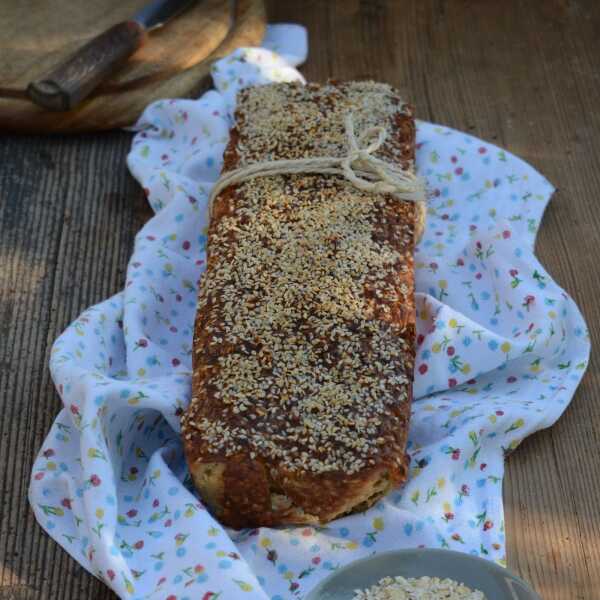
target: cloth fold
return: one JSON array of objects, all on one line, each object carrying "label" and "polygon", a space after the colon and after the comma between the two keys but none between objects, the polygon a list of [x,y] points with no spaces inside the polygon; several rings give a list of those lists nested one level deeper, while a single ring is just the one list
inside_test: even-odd
[{"label": "cloth fold", "polygon": [[527,435],[554,422],[567,406],[586,368],[590,345],[586,326],[574,302],[555,283],[533,255],[534,238],[553,187],[530,166],[505,151],[461,132],[427,123],[418,123],[417,169],[432,191],[425,234],[416,251],[418,343],[410,440],[411,469],[409,481],[365,513],[349,516],[325,526],[235,531],[224,529],[204,508],[191,487],[179,437],[179,418],[190,397],[192,335],[198,286],[205,260],[208,194],[219,174],[238,88],[275,81],[303,81],[294,67],[306,57],[306,34],[298,25],[270,26],[263,48],[239,49],[214,65],[215,88],[196,100],[166,100],[150,105],[139,120],[128,163],[156,214],[137,235],[124,291],[84,312],[53,344],[50,369],[63,405],[33,467],[30,501],[39,524],[88,570],[104,580],[121,598],[174,600],[247,598],[277,600],[301,598],[333,569],[374,552],[415,546],[450,547],[504,563],[505,544],[502,499],[503,458]]}]

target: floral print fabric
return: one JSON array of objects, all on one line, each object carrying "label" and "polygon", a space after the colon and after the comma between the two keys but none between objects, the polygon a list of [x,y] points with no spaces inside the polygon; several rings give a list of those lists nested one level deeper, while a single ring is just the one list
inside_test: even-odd
[{"label": "floral print fabric", "polygon": [[197,100],[165,100],[149,106],[138,123],[128,163],[156,214],[138,233],[123,292],[84,312],[57,340],[52,351],[51,372],[63,405],[33,467],[30,501],[42,527],[88,570],[102,579],[122,598],[173,600],[237,599],[284,600],[303,597],[317,582],[342,565],[375,552],[406,547],[426,546],[452,548],[505,564],[505,540],[502,500],[503,460],[526,435],[552,424],[567,406],[586,368],[590,342],[585,324],[575,304],[539,264],[533,253],[534,238],[553,187],[535,170],[507,152],[461,132],[423,122],[418,124],[417,166],[431,190],[427,228],[416,254],[418,344],[409,448],[411,463],[409,482],[366,512],[341,519],[326,526],[234,531],[223,528],[203,507],[190,484],[179,438],[179,418],[190,397],[192,335],[198,287],[204,265],[207,227],[206,196],[219,174],[223,149],[227,142],[236,92],[240,87],[274,81],[303,80],[293,66],[305,59],[305,31],[295,26],[270,27],[265,48],[240,49],[214,66],[214,89]]}]

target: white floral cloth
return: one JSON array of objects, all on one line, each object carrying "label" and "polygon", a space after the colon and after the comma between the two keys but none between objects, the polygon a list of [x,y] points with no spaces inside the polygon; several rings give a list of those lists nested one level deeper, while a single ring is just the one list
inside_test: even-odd
[{"label": "white floral cloth", "polygon": [[566,408],[586,368],[590,345],[585,324],[575,304],[548,275],[533,254],[534,238],[553,187],[530,166],[503,150],[458,131],[422,122],[418,124],[417,166],[432,190],[426,231],[416,253],[418,343],[414,403],[409,448],[412,459],[409,482],[364,513],[337,520],[327,526],[233,531],[223,528],[204,508],[190,485],[179,436],[179,418],[190,397],[192,335],[198,286],[204,265],[207,224],[206,195],[219,174],[237,89],[249,85],[303,79],[294,67],[306,58],[306,33],[298,26],[271,26],[264,47],[240,49],[216,64],[213,73],[215,88],[196,100],[167,100],[151,104],[140,119],[128,162],[156,214],[138,233],[124,291],[84,312],[54,343],[50,370],[64,406],[44,443],[33,469],[30,498],[35,515],[44,529],[88,570],[101,578],[123,598],[173,600],[238,599],[277,600],[302,598],[316,583],[338,567],[374,552],[414,546],[448,547],[505,563],[505,543],[502,498],[503,458],[528,434],[552,424]]}]

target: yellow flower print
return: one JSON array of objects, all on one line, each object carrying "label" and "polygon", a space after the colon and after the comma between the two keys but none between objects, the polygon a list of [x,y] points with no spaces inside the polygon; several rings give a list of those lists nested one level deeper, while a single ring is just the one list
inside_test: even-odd
[{"label": "yellow flower print", "polygon": [[250,584],[240,580],[234,580],[237,585],[239,586],[242,591],[246,592],[250,592],[254,589],[253,588]]},{"label": "yellow flower print", "polygon": [[266,548],[270,546],[271,544],[271,540],[268,538],[262,538],[260,542],[261,547]]},{"label": "yellow flower print", "polygon": [[503,342],[500,347],[501,351],[506,354],[507,353],[509,352],[511,348],[511,344],[508,342]]},{"label": "yellow flower print", "polygon": [[374,518],[372,524],[373,528],[377,531],[382,531],[384,528],[384,522],[383,518],[379,517],[375,517],[377,518]]},{"label": "yellow flower print", "polygon": [[125,583],[126,589],[129,594],[133,594],[135,590],[132,584],[129,580],[125,579]]},{"label": "yellow flower print", "polygon": [[95,512],[96,516],[98,519],[102,519],[104,516],[104,511],[102,508],[98,508]]},{"label": "yellow flower print", "polygon": [[351,541],[347,543],[346,547],[350,550],[354,550],[358,548],[359,547],[358,543],[354,541]]},{"label": "yellow flower print", "polygon": [[442,477],[437,480],[437,485],[439,489],[443,489],[445,486],[446,482],[445,478]]},{"label": "yellow flower print", "polygon": [[518,429],[524,426],[525,421],[521,418],[519,418],[511,424],[511,425],[506,431],[505,429],[505,433],[508,433]]}]

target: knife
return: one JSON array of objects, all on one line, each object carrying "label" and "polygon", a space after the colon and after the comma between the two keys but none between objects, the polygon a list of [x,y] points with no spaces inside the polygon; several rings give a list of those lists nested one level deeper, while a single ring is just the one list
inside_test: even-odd
[{"label": "knife", "polygon": [[148,32],[161,26],[197,0],[154,0],[131,19],[115,25],[91,40],[66,60],[41,79],[30,83],[27,88],[28,97],[39,106],[54,111],[64,111],[72,109],[92,92],[100,82],[120,66],[144,43]]}]

